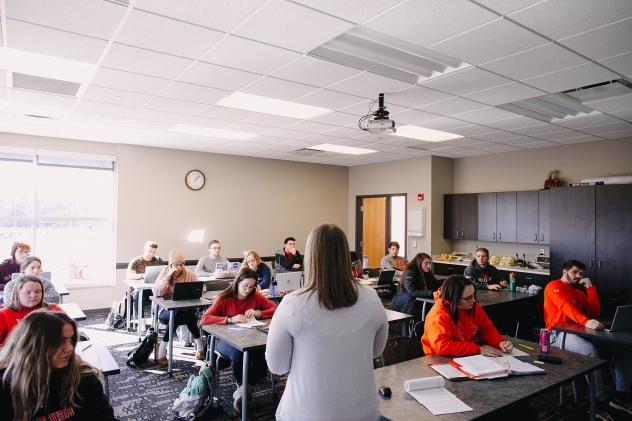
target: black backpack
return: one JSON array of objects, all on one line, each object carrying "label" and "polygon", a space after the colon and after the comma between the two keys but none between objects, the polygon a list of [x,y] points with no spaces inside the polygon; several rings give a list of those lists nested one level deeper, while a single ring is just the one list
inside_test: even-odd
[{"label": "black backpack", "polygon": [[158,335],[153,328],[149,328],[146,335],[141,343],[127,353],[128,356],[126,362],[127,365],[133,368],[137,368],[142,365],[146,364],[151,354],[154,350],[157,341]]}]

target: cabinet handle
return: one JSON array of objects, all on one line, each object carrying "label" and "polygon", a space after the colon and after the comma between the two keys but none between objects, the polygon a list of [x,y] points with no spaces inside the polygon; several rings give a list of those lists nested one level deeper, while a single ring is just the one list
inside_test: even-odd
[{"label": "cabinet handle", "polygon": [[498,239],[501,240],[502,238],[502,233],[499,232],[498,235]]},{"label": "cabinet handle", "polygon": [[601,260],[597,260],[597,263],[598,269],[602,269],[602,262]]},{"label": "cabinet handle", "polygon": [[591,258],[589,261],[589,268],[593,268],[593,261]]},{"label": "cabinet handle", "polygon": [[464,239],[464,231],[462,231],[461,234],[461,239]]},{"label": "cabinet handle", "polygon": [[493,232],[493,237],[492,235],[493,240],[496,240],[496,234],[497,233]]},{"label": "cabinet handle", "polygon": [[456,231],[456,239],[459,239],[459,236],[460,232],[458,231]]},{"label": "cabinet handle", "polygon": [[541,234],[540,241],[543,242],[544,242],[544,234]]},{"label": "cabinet handle", "polygon": [[538,233],[534,234],[534,242],[537,242],[538,240],[538,234],[536,234]]}]

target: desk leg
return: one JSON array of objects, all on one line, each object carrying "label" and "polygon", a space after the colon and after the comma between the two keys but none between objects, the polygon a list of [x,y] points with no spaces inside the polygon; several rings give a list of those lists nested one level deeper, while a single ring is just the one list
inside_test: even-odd
[{"label": "desk leg", "polygon": [[60,304],[63,304],[64,300],[64,296],[60,294]]},{"label": "desk leg", "polygon": [[109,389],[109,385],[108,376],[104,376],[105,390],[105,394],[106,398],[108,401],[109,403],[109,396],[110,398]]},{"label": "desk leg", "polygon": [[247,421],[248,401],[247,403],[248,392],[247,394],[248,388],[248,378],[249,356],[249,351],[243,351],[243,363],[242,386],[242,394],[241,415],[242,413],[241,420],[243,421]]},{"label": "desk leg", "polygon": [[169,352],[168,361],[168,370],[167,372],[169,376],[172,376],[173,351],[173,346],[174,324],[174,319],[176,314],[176,310],[169,310],[170,315],[169,320],[169,331],[168,354]]},{"label": "desk leg", "polygon": [[402,321],[401,323],[402,333],[402,337],[406,337],[408,336],[407,327],[407,323],[406,321]]},{"label": "desk leg", "polygon": [[127,301],[126,305],[127,315],[126,319],[127,323],[127,330],[129,331],[131,327],[131,314],[132,308],[131,301],[132,297],[131,288],[126,286],[127,290],[126,291]]},{"label": "desk leg", "polygon": [[[160,309],[160,307],[154,304],[152,304],[152,309],[154,310],[152,316],[152,324],[154,331],[154,332],[158,333],[158,316]],[[159,343],[161,340],[160,336],[158,335],[154,348],[154,354],[155,360],[159,359],[157,358]]]},{"label": "desk leg", "polygon": [[[138,342],[141,342],[141,327],[140,329],[142,317],[143,301],[143,294],[144,290],[139,290],[138,300],[137,317],[137,324],[138,338]],[[144,321],[143,319],[143,323],[144,325]]]},{"label": "desk leg", "polygon": [[[212,371],[213,379],[212,377],[213,387],[212,394],[212,399],[217,399],[217,402],[219,402],[219,380],[219,374],[216,365],[216,360],[214,356],[215,347],[216,343],[216,338],[214,334],[210,334],[208,338],[207,355],[206,361],[210,364]],[[215,406],[216,404],[214,401],[213,403]]]},{"label": "desk leg", "polygon": [[595,375],[595,371],[591,371],[593,372],[588,373],[586,377],[587,377],[589,388],[589,420],[594,421],[596,418],[596,398]]}]

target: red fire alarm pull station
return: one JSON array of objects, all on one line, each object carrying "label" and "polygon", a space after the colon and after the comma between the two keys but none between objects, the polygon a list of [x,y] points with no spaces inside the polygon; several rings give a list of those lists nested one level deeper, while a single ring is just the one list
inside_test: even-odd
[{"label": "red fire alarm pull station", "polygon": [[417,200],[419,201],[423,201],[424,199],[424,193],[419,193],[417,196]]}]

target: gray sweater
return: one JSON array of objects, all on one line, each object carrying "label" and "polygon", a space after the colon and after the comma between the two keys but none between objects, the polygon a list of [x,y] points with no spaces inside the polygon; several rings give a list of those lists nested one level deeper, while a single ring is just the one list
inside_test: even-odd
[{"label": "gray sweater", "polygon": [[228,260],[220,256],[220,257],[216,259],[212,258],[208,255],[207,255],[200,258],[195,269],[195,276],[211,276],[215,272],[217,263],[221,263],[224,265],[228,264]]}]

